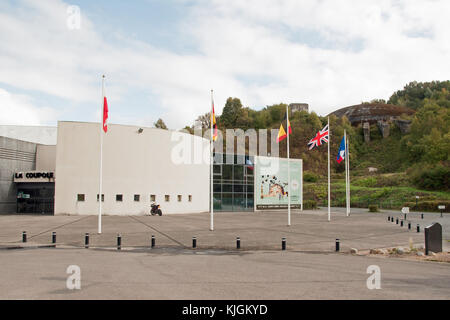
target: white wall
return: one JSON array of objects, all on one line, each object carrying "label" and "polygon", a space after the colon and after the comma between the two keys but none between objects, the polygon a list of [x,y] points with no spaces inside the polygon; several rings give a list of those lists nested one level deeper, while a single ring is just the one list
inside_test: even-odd
[{"label": "white wall", "polygon": [[[142,133],[138,133],[139,127],[109,124],[108,133],[104,135],[103,150],[103,191],[105,198],[103,214],[122,215],[142,214],[150,208],[150,194],[156,194],[156,202],[162,206],[163,214],[205,212],[209,211],[209,163],[191,164],[174,164],[171,157],[172,148],[180,143],[171,141],[173,134],[177,134],[190,141],[195,141],[209,153],[209,142],[203,138],[154,128],[144,128]],[[97,214],[99,205],[95,198],[99,192],[100,130],[100,123],[59,122],[56,155],[55,215],[62,214],[78,214],[82,215]],[[85,202],[77,202],[77,194],[85,194]],[[116,202],[116,194],[123,194],[123,202]],[[134,194],[140,194],[141,198],[140,202],[134,202]],[[170,202],[165,202],[163,197],[170,194]],[[177,195],[182,195],[182,202],[177,202]],[[188,202],[188,195],[192,195],[192,202]],[[189,143],[192,152],[193,143]]]},{"label": "white wall", "polygon": [[55,171],[56,163],[56,145],[39,145],[38,143],[36,153],[36,170],[39,171]]}]

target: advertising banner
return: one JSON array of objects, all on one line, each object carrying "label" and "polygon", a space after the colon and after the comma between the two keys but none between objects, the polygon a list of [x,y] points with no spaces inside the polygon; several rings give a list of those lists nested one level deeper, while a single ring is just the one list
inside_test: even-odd
[{"label": "advertising banner", "polygon": [[[271,208],[280,208],[287,207],[288,203],[288,163],[287,159],[280,158],[266,157],[259,156],[255,158],[255,199],[256,209]],[[291,197],[291,208],[300,207],[302,200],[302,159],[290,159]]]}]

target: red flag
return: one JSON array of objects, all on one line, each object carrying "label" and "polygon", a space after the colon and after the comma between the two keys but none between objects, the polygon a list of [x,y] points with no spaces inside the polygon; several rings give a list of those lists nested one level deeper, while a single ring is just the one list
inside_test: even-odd
[{"label": "red flag", "polygon": [[108,107],[107,100],[106,96],[104,96],[103,113],[103,129],[106,134],[108,128],[108,126],[107,128],[108,112]]}]

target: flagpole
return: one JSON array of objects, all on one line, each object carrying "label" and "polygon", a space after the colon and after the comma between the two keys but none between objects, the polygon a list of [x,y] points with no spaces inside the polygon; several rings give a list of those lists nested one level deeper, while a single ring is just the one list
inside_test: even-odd
[{"label": "flagpole", "polygon": [[290,202],[291,194],[291,188],[290,169],[290,163],[289,144],[289,135],[290,137],[289,130],[289,115],[288,104],[286,107],[286,117],[287,121],[286,125],[287,135],[287,151],[288,171],[288,226],[292,225],[291,224],[291,200]]},{"label": "flagpole", "polygon": [[104,116],[103,110],[104,106],[105,88],[105,75],[103,75],[102,78],[102,110],[101,114],[102,120],[100,122],[100,159],[99,190],[99,204],[98,225],[98,234],[102,234],[102,181],[103,153],[103,118]]},{"label": "flagpole", "polygon": [[213,120],[213,91],[211,88],[211,103],[210,124],[210,231],[214,231],[213,204]]},{"label": "flagpole", "polygon": [[344,130],[344,139],[345,157],[345,173],[346,199],[346,216],[348,216],[349,199],[348,196],[349,195],[348,190],[348,154],[347,143],[346,130]]},{"label": "flagpole", "polygon": [[330,152],[331,134],[331,130],[329,124],[329,116],[328,118],[328,131],[329,129],[328,136],[328,221],[330,221],[331,215],[331,206],[330,208],[331,203],[330,186]]},{"label": "flagpole", "polygon": [[350,159],[349,151],[349,147],[348,138],[347,136],[346,145],[346,153],[347,171],[348,189],[348,200],[349,198],[348,205],[348,209],[347,216],[351,215],[350,214],[351,208],[351,203],[350,184],[350,168],[349,157]]}]

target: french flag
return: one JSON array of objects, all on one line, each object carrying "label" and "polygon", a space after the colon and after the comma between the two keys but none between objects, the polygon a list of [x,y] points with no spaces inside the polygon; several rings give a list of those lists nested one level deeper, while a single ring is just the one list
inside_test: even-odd
[{"label": "french flag", "polygon": [[338,163],[341,163],[345,158],[345,152],[346,154],[345,145],[345,138],[343,137],[341,141],[339,149],[336,160],[337,160]]}]

